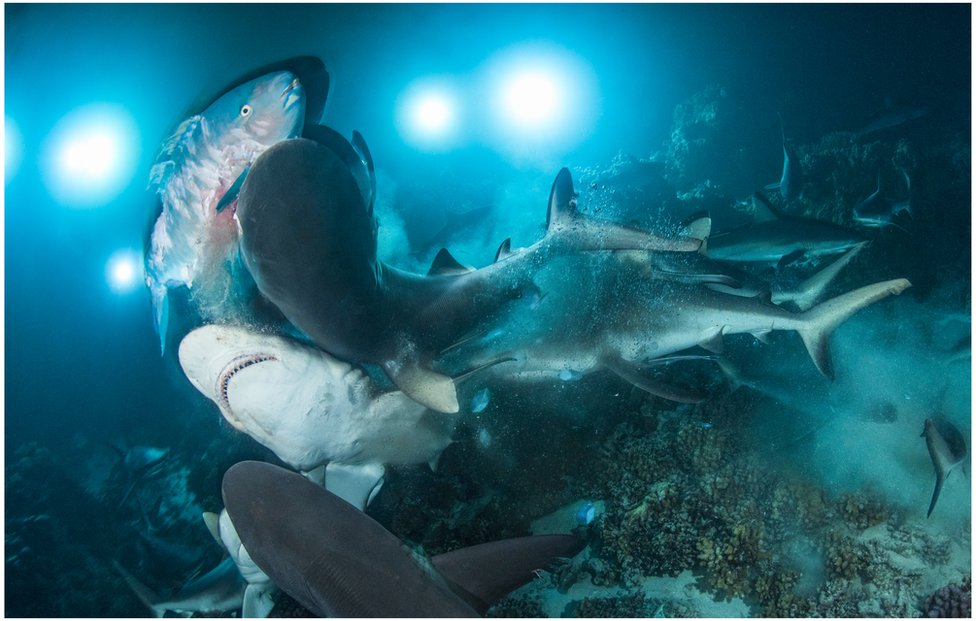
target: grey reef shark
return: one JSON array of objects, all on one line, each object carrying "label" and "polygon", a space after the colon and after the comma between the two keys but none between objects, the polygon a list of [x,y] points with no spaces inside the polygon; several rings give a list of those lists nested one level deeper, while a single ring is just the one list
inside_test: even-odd
[{"label": "grey reef shark", "polygon": [[571,535],[542,535],[503,540],[470,547],[427,558],[415,553],[373,519],[341,499],[294,472],[261,462],[241,462],[231,467],[223,476],[222,491],[226,511],[251,559],[279,587],[315,615],[325,617],[476,617],[485,613],[493,601],[531,581],[539,571],[580,552],[584,543]]},{"label": "grey reef shark", "polygon": [[302,138],[281,141],[256,158],[241,188],[236,211],[240,229],[241,256],[259,291],[294,325],[322,349],[349,362],[378,364],[400,390],[420,403],[438,412],[453,413],[460,410],[452,378],[431,368],[434,356],[492,317],[506,303],[534,292],[533,273],[552,257],[572,252],[606,250],[698,251],[701,241],[690,236],[663,237],[606,221],[590,219],[577,212],[572,178],[566,168],[557,174],[550,196],[545,237],[520,252],[510,252],[508,239],[500,247],[493,264],[477,270],[465,268],[443,249],[427,274],[408,273],[377,260],[377,222],[373,212],[375,178],[372,160],[363,138],[355,132],[351,143],[328,127],[306,127]]},{"label": "grey reef shark", "polygon": [[799,197],[801,193],[803,177],[801,165],[794,149],[786,140],[785,131],[781,115],[778,115],[781,129],[783,156],[783,167],[780,181],[766,186],[765,190],[778,190],[783,199],[789,201]]},{"label": "grey reef shark", "polygon": [[[749,297],[726,292],[727,282],[717,276],[717,283],[708,283],[706,274],[698,274],[699,283],[682,279],[641,277],[641,264],[580,256],[562,257],[562,263],[539,273],[539,285],[549,293],[536,309],[515,306],[486,337],[474,337],[446,355],[468,361],[505,352],[517,358],[515,364],[500,365],[494,372],[519,381],[543,381],[575,378],[606,368],[637,387],[661,397],[684,402],[702,401],[706,396],[697,391],[667,384],[655,378],[655,367],[702,356],[681,353],[696,346],[713,353],[721,353],[726,335],[745,333],[764,341],[772,330],[797,331],[817,369],[828,378],[834,377],[828,346],[830,334],[853,313],[888,296],[900,293],[911,285],[906,279],[894,279],[867,285],[795,312],[771,303],[769,291]],[[824,274],[814,276],[814,286],[793,300],[802,306],[822,295]],[[831,264],[827,277],[837,273]],[[566,273],[574,273],[576,278],[566,279]],[[586,261],[588,265],[565,265]]]},{"label": "grey reef shark", "polygon": [[[385,391],[365,372],[311,345],[289,338],[237,326],[209,325],[195,329],[184,338],[179,349],[180,364],[192,385],[217,405],[222,415],[235,429],[244,432],[276,454],[285,463],[307,475],[361,510],[380,488],[386,465],[430,464],[434,468],[442,452],[451,442],[457,417],[432,411],[397,390]],[[476,370],[453,379],[460,382]]]},{"label": "grey reef shark", "polygon": [[775,209],[759,191],[752,195],[754,215],[752,223],[748,226],[712,235],[708,240],[705,250],[710,258],[727,261],[774,264],[784,265],[802,258],[818,258],[847,251],[866,240],[859,233],[833,223],[810,218],[786,215]]},{"label": "grey reef shark", "polygon": [[243,604],[246,584],[232,558],[226,558],[210,571],[184,584],[180,589],[168,596],[161,596],[157,594],[117,563],[113,561],[113,565],[136,595],[150,610],[157,617],[163,617],[167,611],[183,614],[199,612],[204,613],[213,613],[240,610]]},{"label": "grey reef shark", "polygon": [[925,420],[924,427],[921,437],[924,437],[936,473],[936,482],[929,508],[927,514],[927,518],[931,516],[943,488],[946,478],[953,469],[964,464],[968,455],[968,451],[964,436],[957,427],[942,416],[936,416]]}]

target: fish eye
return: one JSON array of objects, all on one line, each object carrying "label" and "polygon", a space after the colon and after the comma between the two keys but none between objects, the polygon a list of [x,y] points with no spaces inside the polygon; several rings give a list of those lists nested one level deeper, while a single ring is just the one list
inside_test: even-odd
[{"label": "fish eye", "polygon": [[251,114],[252,110],[250,106],[246,104],[244,105],[243,105],[240,111],[240,115],[243,117],[247,117]]}]

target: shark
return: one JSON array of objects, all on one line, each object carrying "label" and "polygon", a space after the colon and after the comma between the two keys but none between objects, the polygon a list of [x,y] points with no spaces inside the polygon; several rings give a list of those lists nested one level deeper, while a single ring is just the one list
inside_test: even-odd
[{"label": "shark", "polygon": [[[853,221],[863,226],[882,228],[888,226],[899,226],[894,223],[894,218],[903,212],[913,215],[911,206],[910,197],[900,201],[894,201],[881,193],[881,176],[879,172],[877,182],[877,186],[875,191],[855,206],[853,212]],[[911,190],[911,180],[907,173],[902,169],[908,194]]]},{"label": "shark", "polygon": [[427,274],[410,273],[377,260],[377,223],[374,215],[375,173],[367,145],[357,131],[350,141],[325,126],[306,127],[303,138],[281,141],[256,158],[242,186],[237,207],[242,259],[262,295],[319,347],[346,361],[379,365],[401,391],[431,409],[449,414],[460,411],[452,379],[431,366],[434,355],[494,315],[506,303],[533,293],[532,274],[552,256],[573,252],[628,249],[679,251],[698,251],[700,240],[680,235],[665,237],[611,222],[587,218],[578,212],[571,174],[564,168],[558,173],[551,189],[544,238],[520,252],[511,252],[508,239],[500,247],[494,263],[480,269],[467,269],[442,249]]},{"label": "shark", "polygon": [[936,416],[925,420],[923,431],[920,437],[924,437],[936,473],[936,483],[926,517],[931,516],[943,488],[945,480],[951,471],[964,463],[968,455],[968,451],[964,437],[957,427],[942,416]]},{"label": "shark", "polygon": [[761,193],[755,192],[752,197],[754,216],[752,224],[746,227],[709,236],[704,249],[708,257],[718,260],[770,264],[785,263],[801,256],[814,259],[847,251],[865,240],[859,233],[832,223],[811,218],[788,216],[775,209]]},{"label": "shark", "polygon": [[542,535],[491,542],[428,558],[410,552],[403,543],[372,518],[298,474],[270,464],[252,461],[235,464],[223,475],[222,492],[225,507],[248,554],[273,582],[318,617],[476,617],[484,613],[494,600],[531,581],[539,571],[564,558],[572,557],[584,547],[580,540],[570,535]]},{"label": "shark", "polygon": [[[363,509],[378,491],[387,465],[429,464],[434,468],[442,451],[451,443],[457,417],[431,411],[399,390],[385,391],[360,369],[313,346],[291,338],[230,325],[206,325],[189,332],[179,346],[179,361],[192,386],[217,405],[224,418],[236,429],[247,434],[276,454],[284,463],[318,481],[355,506]],[[461,381],[475,371],[451,380]]]},{"label": "shark", "polygon": [[767,294],[750,297],[726,293],[702,283],[640,277],[641,267],[635,265],[585,257],[565,257],[563,262],[589,261],[587,266],[559,264],[539,276],[540,286],[549,292],[537,309],[516,308],[500,323],[505,329],[492,332],[492,339],[476,338],[445,355],[477,360],[479,353],[494,355],[498,351],[511,352],[517,363],[497,368],[494,373],[516,380],[531,381],[565,380],[605,369],[649,393],[678,401],[693,402],[705,399],[699,392],[669,385],[657,378],[654,367],[688,359],[686,350],[698,347],[713,353],[722,353],[724,336],[743,333],[765,340],[770,332],[782,330],[798,332],[817,370],[829,379],[834,376],[828,345],[830,334],[855,312],[883,299],[901,293],[911,285],[907,279],[894,279],[871,284],[844,293],[797,313],[771,303]]},{"label": "shark", "polygon": [[770,190],[778,189],[783,199],[788,200],[792,200],[800,195],[802,188],[802,170],[794,148],[786,140],[784,124],[781,115],[778,115],[780,123],[781,131],[783,155],[783,167],[780,181],[766,186],[765,189]]},{"label": "shark", "polygon": [[227,558],[206,573],[184,584],[178,591],[167,597],[160,597],[116,562],[112,564],[124,580],[142,602],[148,607],[155,617],[163,617],[167,611],[179,613],[212,613],[239,610],[243,603],[245,582],[232,559]]},{"label": "shark", "polygon": [[700,253],[677,253],[661,252],[655,253],[625,252],[618,253],[625,259],[644,266],[644,277],[692,283],[700,283],[716,291],[746,297],[767,296],[776,305],[791,304],[801,310],[807,310],[822,299],[827,289],[841,271],[861,252],[868,242],[858,243],[838,258],[805,279],[795,282],[779,275],[770,282],[757,277],[747,270],[740,269],[733,264],[709,258],[705,252],[711,229],[711,218],[706,214],[696,214],[692,222],[686,226],[687,234],[698,236],[703,243]]},{"label": "shark", "polygon": [[[328,75],[321,60],[313,57],[300,57],[265,67],[234,83],[199,111],[182,121],[164,142],[150,172],[150,187],[160,198],[161,210],[151,229],[145,256],[146,282],[151,294],[154,324],[159,335],[161,352],[165,352],[171,314],[171,291],[183,287],[189,290],[190,309],[205,320],[249,312],[248,303],[254,296],[253,285],[237,255],[237,230],[233,216],[238,193],[252,161],[273,143],[301,134],[307,115],[321,115],[328,89]],[[299,75],[310,84],[308,93]]]}]

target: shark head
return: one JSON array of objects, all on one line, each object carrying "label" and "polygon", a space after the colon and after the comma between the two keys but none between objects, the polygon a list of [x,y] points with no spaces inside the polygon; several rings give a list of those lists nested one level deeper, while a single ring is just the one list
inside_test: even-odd
[{"label": "shark head", "polygon": [[180,344],[179,359],[186,376],[194,387],[217,405],[221,413],[230,424],[275,452],[282,460],[299,469],[310,469],[341,453],[341,435],[336,432],[337,421],[346,420],[355,412],[367,410],[370,399],[370,382],[361,371],[321,351],[283,337],[225,325],[207,325],[190,332]]}]

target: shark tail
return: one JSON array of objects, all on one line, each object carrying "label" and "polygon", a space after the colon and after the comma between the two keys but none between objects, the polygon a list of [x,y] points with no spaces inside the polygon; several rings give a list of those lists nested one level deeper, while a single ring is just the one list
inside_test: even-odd
[{"label": "shark tail", "polygon": [[936,474],[936,483],[928,510],[927,514],[927,518],[930,517],[935,507],[942,490],[947,474],[945,471],[939,470]]},{"label": "shark tail", "polygon": [[795,291],[785,292],[773,292],[772,301],[777,304],[788,300],[793,301],[801,311],[808,310],[821,299],[827,287],[847,264],[859,253],[868,242],[862,242],[849,250],[842,256],[801,283]]},{"label": "shark tail", "polygon": [[891,295],[898,295],[912,285],[907,279],[894,279],[862,287],[831,299],[800,314],[798,318],[801,324],[797,329],[815,365],[824,376],[833,379],[834,375],[828,347],[829,336],[838,326],[859,310]]},{"label": "shark tail", "polygon": [[113,560],[112,563],[115,568],[142,603],[148,607],[155,618],[163,618],[165,610],[156,605],[162,600],[151,589],[137,579],[117,562]]}]

